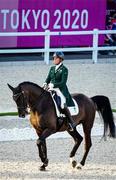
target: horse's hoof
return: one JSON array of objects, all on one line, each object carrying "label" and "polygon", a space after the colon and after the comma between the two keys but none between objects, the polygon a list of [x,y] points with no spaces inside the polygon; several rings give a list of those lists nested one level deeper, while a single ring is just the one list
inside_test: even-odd
[{"label": "horse's hoof", "polygon": [[82,165],[80,163],[75,167],[79,170],[83,169],[82,168]]},{"label": "horse's hoof", "polygon": [[48,160],[47,158],[44,162],[43,166],[47,167],[48,165]]},{"label": "horse's hoof", "polygon": [[72,167],[75,168],[77,164],[78,163],[74,160],[73,162],[72,160]]},{"label": "horse's hoof", "polygon": [[42,140],[38,139],[37,138],[36,144],[38,145],[40,145],[44,142]]},{"label": "horse's hoof", "polygon": [[79,170],[81,170],[83,168],[79,166],[75,167]]},{"label": "horse's hoof", "polygon": [[44,165],[43,164],[40,168],[40,171],[45,171],[46,170]]}]

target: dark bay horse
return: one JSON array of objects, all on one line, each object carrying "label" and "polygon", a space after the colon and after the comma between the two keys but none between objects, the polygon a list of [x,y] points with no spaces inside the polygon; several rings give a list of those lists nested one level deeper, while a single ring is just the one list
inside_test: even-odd
[{"label": "dark bay horse", "polygon": [[30,121],[32,125],[35,129],[38,136],[37,145],[39,151],[39,155],[41,160],[43,164],[40,168],[40,170],[45,170],[48,165],[47,151],[46,142],[46,138],[52,134],[66,130],[72,137],[73,138],[75,143],[73,148],[70,154],[70,159],[72,167],[75,167],[80,168],[84,165],[89,151],[92,144],[91,139],[91,132],[93,125],[95,117],[95,113],[97,109],[98,110],[103,118],[104,122],[104,133],[105,135],[108,129],[111,136],[111,137],[115,137],[115,126],[113,116],[111,109],[110,103],[108,98],[104,96],[95,96],[91,98],[89,98],[86,96],[82,94],[74,94],[72,95],[75,100],[78,104],[79,108],[79,112],[78,115],[72,117],[77,125],[81,123],[83,128],[84,135],[85,141],[85,150],[82,159],[78,165],[77,164],[76,160],[74,158],[75,154],[83,139],[83,138],[79,133],[76,128],[71,133],[68,129],[68,123],[66,117],[65,117],[61,123],[59,122],[57,117],[54,103],[50,93],[39,86],[38,85],[31,82],[22,82],[15,88],[8,84],[9,88],[12,90],[13,94],[13,98],[16,103],[18,110],[19,117],[25,117],[27,110],[28,106],[30,109]]}]

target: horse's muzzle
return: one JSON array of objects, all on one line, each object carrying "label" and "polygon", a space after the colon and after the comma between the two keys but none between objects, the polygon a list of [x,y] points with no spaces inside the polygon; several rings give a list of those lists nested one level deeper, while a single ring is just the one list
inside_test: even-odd
[{"label": "horse's muzzle", "polygon": [[21,118],[25,118],[25,114],[19,114],[20,119]]}]

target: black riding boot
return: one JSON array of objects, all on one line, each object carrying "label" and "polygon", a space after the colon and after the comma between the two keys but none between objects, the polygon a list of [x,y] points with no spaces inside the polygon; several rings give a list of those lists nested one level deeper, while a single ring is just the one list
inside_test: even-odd
[{"label": "black riding boot", "polygon": [[63,111],[66,116],[68,120],[69,127],[69,131],[73,131],[74,129],[75,126],[76,128],[76,124],[75,124],[73,119],[67,106],[65,106],[63,110]]}]

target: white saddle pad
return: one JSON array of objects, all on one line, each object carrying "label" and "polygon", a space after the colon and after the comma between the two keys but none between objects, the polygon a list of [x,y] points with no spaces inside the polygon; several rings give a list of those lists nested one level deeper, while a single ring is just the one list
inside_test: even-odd
[{"label": "white saddle pad", "polygon": [[79,111],[78,105],[74,99],[73,100],[73,101],[75,105],[76,106],[70,107],[68,107],[69,110],[72,116],[76,115],[80,112]]}]

